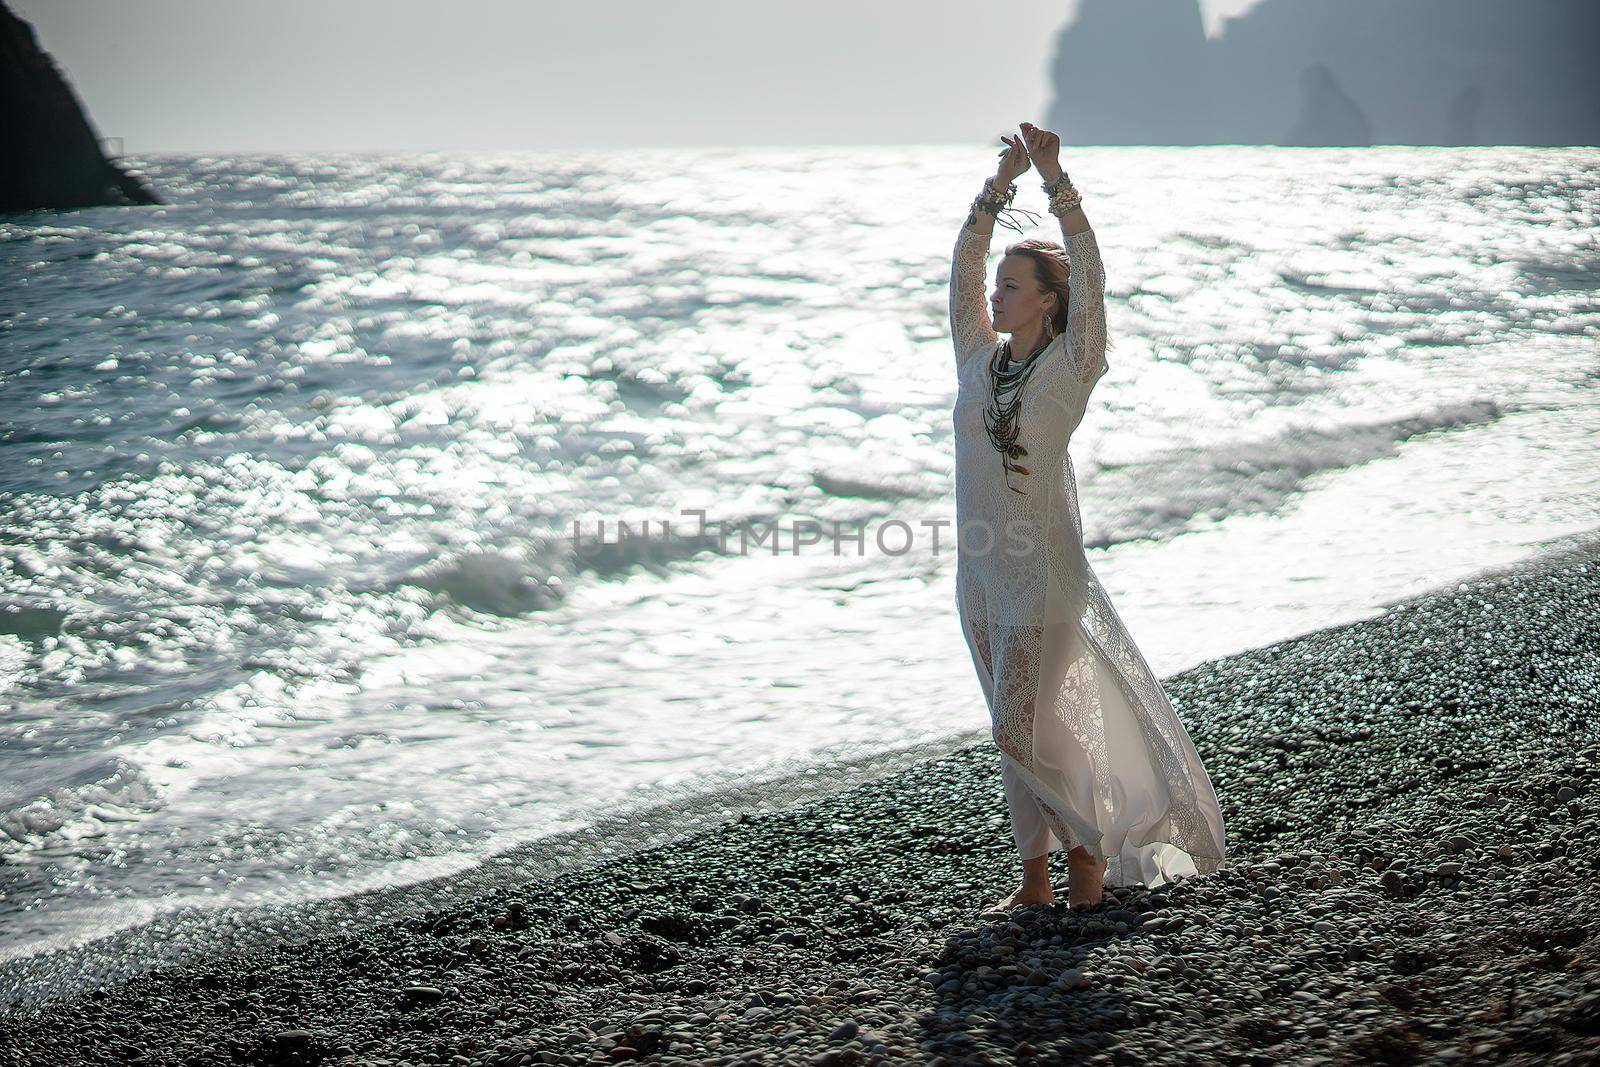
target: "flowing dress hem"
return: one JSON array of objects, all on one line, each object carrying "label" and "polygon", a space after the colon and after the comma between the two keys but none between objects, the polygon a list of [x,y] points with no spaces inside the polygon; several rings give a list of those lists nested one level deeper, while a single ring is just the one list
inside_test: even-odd
[{"label": "flowing dress hem", "polygon": [[1103,885],[1117,887],[1139,885],[1152,888],[1177,879],[1213,874],[1223,864],[1224,856],[1187,850],[1162,836],[1170,832],[1170,820],[1163,819],[1139,837],[1129,833],[1114,853],[1107,854],[1104,834],[1087,825],[1034,774],[1001,747],[1001,756],[1038,801],[1061,844],[1062,852],[1081,846],[1096,860],[1108,863]]}]

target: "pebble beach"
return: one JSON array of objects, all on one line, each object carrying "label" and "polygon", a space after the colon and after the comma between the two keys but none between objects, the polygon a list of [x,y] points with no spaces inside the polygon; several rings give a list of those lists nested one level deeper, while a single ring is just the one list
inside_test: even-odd
[{"label": "pebble beach", "polygon": [[276,943],[175,962],[112,984],[16,1009],[0,1022],[0,1064],[546,1064],[1205,1063],[1600,1063],[1600,829],[1594,773],[1600,761],[1600,540],[1588,536],[1520,565],[1389,606],[1381,615],[1214,660],[1163,680],[1216,785],[1226,820],[1230,858],[1217,874],[1156,887],[1109,890],[1097,909],[1067,909],[1064,859],[1057,859],[1058,904],[987,912],[1017,881],[995,750],[986,738],[818,800],[737,817],[709,830],[551,878],[499,884],[438,909],[357,931],[304,924]]}]

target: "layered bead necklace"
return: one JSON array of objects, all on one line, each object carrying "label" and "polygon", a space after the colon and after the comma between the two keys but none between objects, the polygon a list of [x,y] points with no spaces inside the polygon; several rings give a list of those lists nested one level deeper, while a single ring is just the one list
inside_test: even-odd
[{"label": "layered bead necklace", "polygon": [[985,426],[992,444],[1000,454],[1008,488],[1026,496],[1026,491],[1011,485],[1009,476],[1012,471],[1025,475],[1029,473],[1028,468],[1012,461],[1028,453],[1017,441],[1021,431],[1018,417],[1026,384],[1041,352],[1052,342],[1053,337],[1048,339],[1025,360],[1015,364],[1010,361],[1011,345],[1009,338],[998,345],[990,362],[991,395],[984,413]]}]

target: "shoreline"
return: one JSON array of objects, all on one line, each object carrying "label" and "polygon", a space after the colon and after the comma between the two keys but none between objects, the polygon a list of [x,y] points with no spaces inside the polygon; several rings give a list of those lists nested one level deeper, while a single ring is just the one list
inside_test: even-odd
[{"label": "shoreline", "polygon": [[1156,888],[1115,890],[1088,914],[1055,905],[984,916],[1018,877],[993,745],[983,738],[933,758],[866,759],[825,794],[660,841],[643,831],[618,855],[543,873],[496,869],[413,912],[372,908],[381,899],[420,901],[430,882],[343,899],[344,908],[371,911],[363,929],[339,928],[336,900],[304,905],[302,937],[177,960],[118,983],[0,1019],[0,1063],[400,1063],[779,1062],[809,1063],[1295,1060],[1299,1062],[1600,1062],[1600,829],[1592,777],[1600,756],[1600,537],[1570,538],[1536,558],[1386,606],[1382,614],[1219,658],[1163,679],[1222,799],[1231,855],[1218,874]]},{"label": "shoreline", "polygon": [[282,945],[297,928],[336,929],[349,933],[366,932],[445,908],[467,906],[479,897],[507,887],[541,883],[616,861],[640,850],[662,847],[772,807],[786,808],[850,789],[862,782],[988,738],[982,729],[876,752],[851,754],[816,763],[794,759],[763,773],[737,774],[709,789],[699,789],[601,819],[580,828],[542,837],[480,858],[462,870],[396,885],[379,886],[331,897],[252,905],[184,906],[89,939],[0,962],[0,1020],[35,1013],[55,1001],[88,995],[96,986],[107,989],[147,971]]}]

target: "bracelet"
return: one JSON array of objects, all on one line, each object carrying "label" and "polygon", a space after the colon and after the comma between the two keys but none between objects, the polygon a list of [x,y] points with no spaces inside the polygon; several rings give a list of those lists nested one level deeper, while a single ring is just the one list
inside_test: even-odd
[{"label": "bracelet", "polygon": [[1025,232],[1023,226],[1010,216],[1014,214],[1022,216],[1027,219],[1030,225],[1038,225],[1039,217],[1032,212],[1009,206],[1017,190],[1015,183],[1010,183],[1003,193],[997,189],[995,179],[991,178],[985,181],[984,191],[973,202],[973,210],[987,212],[994,216],[996,224],[1014,230],[1020,234]]},{"label": "bracelet", "polygon": [[1009,207],[1017,191],[1015,183],[1011,183],[1003,192],[995,188],[995,179],[987,179],[985,183],[983,192],[973,200],[973,208],[998,216],[999,212]]},{"label": "bracelet", "polygon": [[1063,171],[1061,175],[1052,181],[1041,183],[1049,202],[1049,209],[1051,213],[1059,216],[1079,207],[1082,200],[1081,193],[1073,186],[1067,173]]}]

